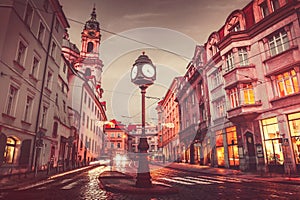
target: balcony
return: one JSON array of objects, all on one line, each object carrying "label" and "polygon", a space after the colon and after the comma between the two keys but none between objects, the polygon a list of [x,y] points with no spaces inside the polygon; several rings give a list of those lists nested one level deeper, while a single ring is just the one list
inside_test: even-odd
[{"label": "balcony", "polygon": [[227,116],[228,120],[233,121],[231,122],[238,123],[245,122],[254,120],[260,113],[261,108],[262,110],[262,105],[261,101],[257,101],[253,104],[243,104],[234,108],[227,110]]},{"label": "balcony", "polygon": [[225,83],[225,89],[229,89],[231,87],[235,85],[239,82],[251,82],[258,79],[256,77],[256,72],[255,65],[251,64],[250,65],[244,66],[238,66],[231,70],[227,72],[223,75]]}]

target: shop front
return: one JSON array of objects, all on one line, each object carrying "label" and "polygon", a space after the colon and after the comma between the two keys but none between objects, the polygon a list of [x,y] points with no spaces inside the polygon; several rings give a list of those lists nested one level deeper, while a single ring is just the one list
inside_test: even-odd
[{"label": "shop front", "polygon": [[264,141],[266,156],[266,161],[270,172],[278,172],[283,173],[284,171],[284,165],[283,167],[284,161],[284,154],[282,145],[282,141],[283,133],[280,134],[278,125],[278,121],[276,117],[272,117],[274,118],[270,118],[262,120],[263,139]]},{"label": "shop front", "polygon": [[228,147],[228,152],[229,166],[232,168],[238,168],[239,166],[239,156],[238,147],[237,136],[236,127],[234,126],[224,129],[226,130],[227,145]]},{"label": "shop front", "polygon": [[224,129],[225,130],[220,130],[216,131],[216,145],[217,163],[218,167],[235,168],[239,168],[239,158],[238,145],[236,128],[235,126],[231,126]]},{"label": "shop front", "polygon": [[300,172],[300,112],[296,113],[290,114],[286,117],[288,117],[289,129],[290,130],[292,147],[294,155],[295,161],[297,168],[297,172]]},{"label": "shop front", "polygon": [[225,167],[225,154],[224,149],[223,134],[222,130],[220,130],[216,132],[216,149],[217,159],[217,163],[218,167]]}]

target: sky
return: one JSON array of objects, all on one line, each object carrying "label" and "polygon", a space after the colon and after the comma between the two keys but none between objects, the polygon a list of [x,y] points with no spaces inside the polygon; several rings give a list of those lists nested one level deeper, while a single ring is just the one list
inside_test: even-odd
[{"label": "sky", "polygon": [[134,62],[144,50],[156,67],[157,73],[157,78],[154,85],[150,86],[147,90],[146,109],[146,121],[155,123],[157,119],[157,114],[155,110],[158,100],[162,98],[166,93],[174,77],[184,75],[187,65],[193,56],[195,46],[206,42],[210,34],[223,26],[227,18],[234,10],[244,8],[251,0],[147,0],[59,0],[67,17],[70,24],[69,33],[71,42],[75,43],[80,50],[81,48],[81,34],[85,22],[90,19],[90,15],[95,4],[97,19],[100,23],[101,33],[100,59],[103,61],[104,65],[102,77],[102,86],[104,90],[103,101],[107,101],[107,114],[109,119],[116,119],[125,123],[140,123],[141,103],[141,98],[139,88],[130,81],[130,71]]}]

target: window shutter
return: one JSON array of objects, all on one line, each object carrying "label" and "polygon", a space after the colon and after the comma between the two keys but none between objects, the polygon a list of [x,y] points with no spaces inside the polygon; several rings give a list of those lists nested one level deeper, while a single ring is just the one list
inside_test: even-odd
[{"label": "window shutter", "polygon": [[0,133],[0,167],[3,163],[4,159],[4,153],[6,145],[7,139],[6,135],[5,135],[2,133]]}]

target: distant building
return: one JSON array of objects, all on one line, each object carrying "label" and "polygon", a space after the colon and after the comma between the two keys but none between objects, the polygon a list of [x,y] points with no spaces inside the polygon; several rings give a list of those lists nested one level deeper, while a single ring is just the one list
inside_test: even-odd
[{"label": "distant building", "polygon": [[[147,139],[149,146],[148,152],[151,153],[151,152],[153,153],[158,152],[158,139],[157,128],[155,125],[147,124],[146,122],[145,129],[145,135],[147,138]],[[142,125],[140,124],[129,124],[128,127],[128,133],[132,139],[132,144],[131,142],[133,152],[139,152],[138,147],[140,137],[141,139],[142,133]]]},{"label": "distant building", "polygon": [[115,120],[110,120],[112,121],[108,122],[104,125],[105,127],[105,136],[106,134],[105,141],[105,145],[104,143],[105,149],[105,154],[110,156],[111,155],[116,155],[118,154],[123,155],[127,154],[128,150],[128,135],[126,125],[122,124],[122,123]]},{"label": "distant building", "polygon": [[183,77],[177,77],[173,79],[173,80],[168,90],[163,99],[159,102],[157,107],[158,115],[158,142],[161,152],[167,160],[174,161],[180,159],[180,154],[181,154],[180,150],[179,137],[180,126],[179,121],[179,106],[177,101],[175,101],[179,86]]},{"label": "distant building", "polygon": [[210,140],[208,139],[207,135],[209,124],[210,115],[209,108],[209,101],[207,90],[207,81],[204,75],[203,60],[202,56],[203,48],[202,46],[196,46],[194,55],[193,60],[189,63],[187,67],[187,71],[181,81],[178,92],[176,98],[179,104],[180,130],[179,137],[183,162],[188,162],[192,164],[198,163],[203,164],[210,164],[210,148],[209,144]]}]

